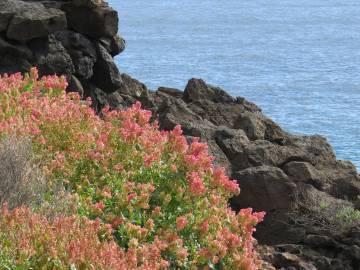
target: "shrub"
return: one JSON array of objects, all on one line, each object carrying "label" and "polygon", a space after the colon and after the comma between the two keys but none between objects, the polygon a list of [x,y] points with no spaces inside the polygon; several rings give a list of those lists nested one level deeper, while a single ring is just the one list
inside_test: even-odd
[{"label": "shrub", "polygon": [[304,226],[316,227],[321,230],[336,234],[360,225],[360,211],[354,208],[353,204],[351,202],[340,199],[336,199],[323,192],[318,191],[316,192],[307,192],[299,188],[301,195],[298,199],[299,210],[298,208],[291,216],[295,221]]},{"label": "shrub", "polygon": [[[40,215],[32,213],[25,207],[18,208],[9,212],[5,204],[0,217],[0,251],[0,269],[70,269],[104,269],[115,269],[119,270],[134,269],[160,269],[162,260],[157,258],[156,254],[149,255],[143,258],[142,267],[137,267],[136,263],[137,261],[136,254],[131,248],[126,252],[118,246],[115,242],[111,240],[111,227],[104,225],[98,220],[92,221],[85,218],[80,218],[75,216],[69,217],[58,217],[51,221]],[[154,240],[154,244],[147,245],[147,249],[157,250],[156,243]]]},{"label": "shrub", "polygon": [[[100,119],[89,106],[90,100],[84,103],[76,93],[65,94],[66,82],[64,78],[53,76],[38,80],[36,69],[32,73],[24,78],[18,74],[0,79],[0,135],[30,136],[34,151],[44,164],[42,168],[48,180],[48,186],[64,185],[66,191],[78,195],[77,215],[86,219],[96,220],[111,230],[113,240],[124,255],[125,260],[128,264],[131,256],[132,264],[145,269],[167,268],[198,269],[257,269],[258,260],[254,251],[252,234],[255,226],[263,217],[264,213],[253,213],[251,209],[243,209],[237,214],[230,209],[227,199],[240,192],[236,182],[229,179],[222,168],[215,168],[212,164],[213,158],[207,153],[207,145],[195,140],[188,146],[179,125],[172,132],[160,131],[156,122],[150,123],[151,113],[142,109],[139,102],[126,111],[110,111],[107,107],[103,111]],[[149,257],[156,266],[147,266]],[[68,264],[72,261],[68,258],[61,263]]]},{"label": "shrub", "polygon": [[63,188],[65,187],[60,184],[48,190],[43,195],[42,199],[42,203],[31,209],[51,220],[59,216],[71,216],[77,214],[77,210],[79,201],[78,195],[75,193],[71,193]]},{"label": "shrub", "polygon": [[76,194],[71,194],[65,190],[61,183],[55,186],[50,189],[47,185],[45,177],[39,167],[32,149],[31,140],[24,137],[18,137],[12,136],[3,138],[0,144],[0,206],[6,202],[9,208],[12,209],[21,206],[26,206],[36,210],[46,216],[50,218],[60,214],[63,215],[70,215],[76,212],[77,199]]},{"label": "shrub", "polygon": [[10,208],[14,208],[25,204],[34,206],[38,205],[41,201],[45,186],[44,176],[38,167],[33,163],[34,159],[31,147],[31,141],[27,139],[23,138],[18,139],[14,137],[2,139],[0,146],[0,204],[8,202]]}]

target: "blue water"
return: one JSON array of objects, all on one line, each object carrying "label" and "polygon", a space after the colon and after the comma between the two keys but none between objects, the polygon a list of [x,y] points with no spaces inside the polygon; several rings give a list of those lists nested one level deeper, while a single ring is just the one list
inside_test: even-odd
[{"label": "blue water", "polygon": [[110,0],[110,4],[119,11],[120,19],[120,34],[127,40],[127,50],[116,59],[120,70],[130,74],[147,84],[152,89],[162,86],[176,87],[183,90],[188,79],[192,77],[200,77],[212,84],[220,86],[236,96],[242,96],[259,105],[265,113],[279,123],[285,130],[296,133],[325,135],[335,148],[338,158],[352,160],[360,169],[360,0],[279,0],[275,1],[261,0]]}]

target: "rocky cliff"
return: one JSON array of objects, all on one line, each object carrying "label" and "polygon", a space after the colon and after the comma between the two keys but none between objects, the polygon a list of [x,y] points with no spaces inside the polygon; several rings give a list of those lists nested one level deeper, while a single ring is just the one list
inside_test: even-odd
[{"label": "rocky cliff", "polygon": [[[234,209],[249,207],[267,212],[265,222],[259,226],[256,234],[263,257],[277,269],[350,269],[360,269],[360,215],[355,209],[359,207],[360,178],[352,162],[337,160],[332,148],[322,136],[301,136],[289,134],[262,113],[260,108],[241,97],[233,98],[222,89],[207,84],[200,79],[190,79],[184,91],[163,87],[155,91],[149,91],[145,85],[125,74],[121,75],[112,58],[124,50],[126,42],[118,35],[118,13],[101,0],[0,0],[0,73],[20,71],[25,72],[32,66],[37,66],[43,75],[56,73],[66,75],[69,81],[69,91],[77,91],[84,97],[92,97],[97,111],[106,104],[115,109],[124,108],[139,100],[158,117],[161,129],[171,129],[177,124],[181,124],[188,138],[197,137],[209,143],[209,149],[216,158],[215,162],[223,166],[232,177],[238,181],[242,190],[241,195],[231,200],[231,204]],[[263,269],[273,269],[265,264]]]},{"label": "rocky cliff", "polygon": [[32,66],[37,66],[42,74],[61,74],[66,75],[70,83],[69,90],[79,90],[83,96],[85,88],[92,92],[95,87],[107,92],[112,92],[122,86],[121,76],[112,58],[124,50],[125,46],[124,40],[117,35],[118,29],[118,13],[104,2],[97,0],[86,1],[82,0],[68,1],[60,1],[0,0],[0,72],[25,72]]}]

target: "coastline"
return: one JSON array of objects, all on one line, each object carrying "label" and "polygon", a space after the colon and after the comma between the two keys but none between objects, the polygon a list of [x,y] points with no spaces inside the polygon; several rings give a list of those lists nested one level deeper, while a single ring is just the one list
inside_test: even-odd
[{"label": "coastline", "polygon": [[[124,40],[117,35],[118,16],[116,11],[106,4],[93,0],[22,2],[18,0],[6,0],[0,7],[4,19],[0,23],[0,52],[3,58],[0,67],[1,73],[18,71],[25,72],[32,66],[38,66],[42,75],[53,74],[66,75],[70,83],[68,91],[78,91],[83,98],[90,97],[94,100],[93,106],[98,111],[107,105],[114,109],[125,109],[139,100],[146,109],[152,111],[158,118],[161,129],[170,130],[180,123],[189,141],[196,137],[208,143],[210,152],[215,158],[215,163],[225,167],[228,174],[238,182],[242,191],[240,195],[231,200],[231,206],[236,210],[247,207],[251,207],[258,211],[264,210],[268,213],[264,222],[258,228],[256,235],[259,244],[274,247],[263,257],[277,268],[293,266],[297,269],[355,269],[359,265],[360,235],[358,226],[348,228],[340,233],[311,223],[318,213],[312,202],[320,204],[323,200],[340,207],[344,205],[359,209],[360,177],[355,167],[350,161],[338,161],[331,146],[322,136],[300,136],[287,133],[276,123],[264,115],[259,107],[243,98],[234,98],[220,88],[209,85],[201,79],[191,79],[183,91],[171,88],[161,87],[156,91],[151,91],[142,83],[125,74],[120,73],[114,61],[113,57],[125,49]],[[93,17],[93,25],[87,24],[85,20],[75,19]],[[40,28],[31,27],[40,23]],[[31,11],[24,15],[24,9]],[[305,219],[310,212],[310,220]]]}]

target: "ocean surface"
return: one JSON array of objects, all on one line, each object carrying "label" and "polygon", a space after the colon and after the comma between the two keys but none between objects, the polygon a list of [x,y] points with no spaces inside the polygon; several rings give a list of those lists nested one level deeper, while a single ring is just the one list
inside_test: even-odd
[{"label": "ocean surface", "polygon": [[183,90],[188,80],[193,77],[202,78],[209,83],[220,86],[235,96],[242,96],[259,105],[267,115],[275,120],[287,131],[304,134],[320,134],[326,136],[335,149],[339,159],[350,160],[360,167],[360,0],[280,0],[274,1],[262,0],[109,0],[110,4],[120,13],[120,34],[126,39],[127,48],[116,60],[120,70],[131,75],[145,83],[151,89],[155,90],[160,86],[174,87]]}]

